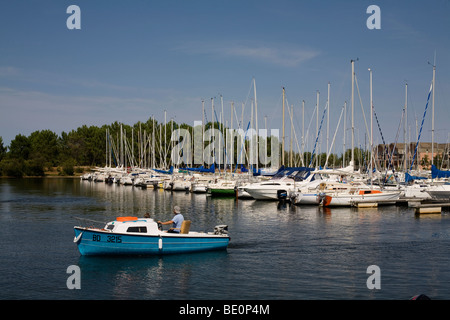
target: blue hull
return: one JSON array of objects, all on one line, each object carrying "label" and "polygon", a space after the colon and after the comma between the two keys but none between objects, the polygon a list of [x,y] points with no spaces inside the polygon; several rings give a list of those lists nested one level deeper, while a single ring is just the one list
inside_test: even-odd
[{"label": "blue hull", "polygon": [[222,250],[226,249],[229,243],[229,237],[207,236],[200,236],[178,235],[173,236],[165,235],[159,236],[118,234],[105,231],[97,231],[75,227],[75,237],[78,248],[81,255],[150,255],[173,254],[197,252],[215,250]]}]

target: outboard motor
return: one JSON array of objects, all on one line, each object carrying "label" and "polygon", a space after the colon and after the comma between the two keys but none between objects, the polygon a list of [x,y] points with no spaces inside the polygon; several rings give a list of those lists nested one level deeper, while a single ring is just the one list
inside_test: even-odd
[{"label": "outboard motor", "polygon": [[286,200],[288,196],[288,195],[287,191],[283,190],[278,190],[277,192],[277,196],[278,200]]},{"label": "outboard motor", "polygon": [[228,234],[228,226],[226,225],[218,225],[214,227],[214,234],[218,235],[227,234]]},{"label": "outboard motor", "polygon": [[297,197],[296,193],[294,192],[296,191],[290,191],[289,195],[290,201],[290,202],[295,203],[295,201]]},{"label": "outboard motor", "polygon": [[322,204],[325,199],[325,193],[319,193],[317,196],[317,200],[316,200],[319,205],[323,205]]}]

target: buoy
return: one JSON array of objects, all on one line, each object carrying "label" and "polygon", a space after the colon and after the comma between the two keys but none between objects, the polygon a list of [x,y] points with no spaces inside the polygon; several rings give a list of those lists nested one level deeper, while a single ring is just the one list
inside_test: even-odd
[{"label": "buoy", "polygon": [[163,246],[163,243],[162,238],[159,238],[158,245],[159,250],[162,250]]},{"label": "buoy", "polygon": [[332,197],[328,195],[325,195],[324,199],[323,200],[323,206],[325,206],[325,207],[329,205],[331,203]]}]

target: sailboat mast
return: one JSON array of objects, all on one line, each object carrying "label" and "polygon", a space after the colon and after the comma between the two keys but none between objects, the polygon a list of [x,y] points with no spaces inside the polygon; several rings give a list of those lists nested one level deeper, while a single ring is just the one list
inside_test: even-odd
[{"label": "sailboat mast", "polygon": [[351,114],[352,118],[351,123],[351,135],[352,133],[351,140],[351,165],[355,166],[354,165],[354,75],[355,77],[354,68],[354,60],[351,60],[352,72],[351,83],[352,81],[351,96]]},{"label": "sailboat mast", "polygon": [[256,86],[256,82],[254,77],[253,80],[254,93],[255,107],[255,122],[256,138],[256,142],[255,140],[256,146],[256,171],[258,171],[258,160],[259,156],[258,147],[258,134],[259,136],[258,129],[258,112],[257,105]]},{"label": "sailboat mast", "polygon": [[167,117],[166,110],[164,110],[164,168],[168,167],[167,166],[166,164],[167,150],[167,143],[166,139],[167,135],[166,130],[167,132]]},{"label": "sailboat mast", "polygon": [[432,149],[431,154],[432,152],[431,159],[431,165],[435,164],[434,163],[434,130],[435,132],[434,123],[434,119],[435,93],[435,77],[436,67],[435,62],[434,60],[433,69],[433,81],[432,79],[433,86],[432,91],[433,89],[432,96]]},{"label": "sailboat mast", "polygon": [[305,150],[305,144],[304,140],[305,136],[304,116],[305,106],[305,102],[303,99],[302,104],[302,151],[301,149],[302,155],[302,165],[303,163],[304,156]]},{"label": "sailboat mast", "polygon": [[[211,98],[212,112],[211,125],[213,140],[212,140],[214,144],[213,146],[215,145],[215,141],[214,128],[214,98]],[[213,148],[213,165],[215,162],[215,151]],[[220,172],[220,167],[219,170]]]},{"label": "sailboat mast", "polygon": [[234,153],[234,149],[233,132],[233,123],[234,107],[234,103],[235,102],[231,101],[231,110],[230,129],[229,133],[230,137],[230,150],[228,151],[230,154],[230,158],[229,156],[230,162],[230,173],[233,172]]},{"label": "sailboat mast", "polygon": [[343,134],[343,158],[342,167],[345,167],[345,162],[346,144],[346,120],[347,114],[346,116],[347,108],[347,101],[345,101],[344,106],[344,117]]},{"label": "sailboat mast", "polygon": [[[219,150],[218,154],[219,158],[218,163],[219,171],[223,161],[223,157],[222,159],[223,154],[223,150],[224,146],[220,145],[222,144],[222,142],[219,134]],[[222,134],[222,138],[223,136],[223,114],[223,97],[224,96],[220,95],[221,105],[221,111],[219,124],[219,130]],[[225,170],[225,165],[224,168]]]},{"label": "sailboat mast", "polygon": [[372,81],[372,71],[369,67],[370,79],[370,122],[371,126],[370,137],[370,154],[369,152],[370,160],[370,175],[371,183],[372,185],[373,167],[372,155],[373,151],[373,100]]},{"label": "sailboat mast", "polygon": [[289,159],[289,163],[292,168],[293,164],[293,106],[291,103],[290,116],[290,124],[291,128],[290,137],[290,148]]},{"label": "sailboat mast", "polygon": [[285,147],[285,89],[283,86],[282,104],[282,152],[282,165],[284,165],[285,161],[284,149]]},{"label": "sailboat mast", "polygon": [[[318,139],[319,128],[319,93],[320,95],[319,91],[317,91],[316,96],[316,132],[316,139]],[[316,157],[316,168],[319,168],[319,152],[317,152]],[[320,140],[316,140],[318,141]]]},{"label": "sailboat mast", "polygon": [[407,168],[407,164],[408,160],[407,153],[408,148],[407,147],[407,97],[408,85],[406,82],[405,87],[405,113],[404,132],[404,144],[405,142],[404,151],[404,155],[405,159],[404,164],[404,170],[406,173]]},{"label": "sailboat mast", "polygon": [[[330,118],[329,120],[330,110],[330,82],[328,82],[328,89],[327,106],[327,142],[326,147],[327,145],[326,151],[328,152],[329,148],[329,126]],[[328,156],[328,154],[327,153],[327,158]]]},{"label": "sailboat mast", "polygon": [[202,164],[200,165],[204,165],[204,151],[203,153],[204,147],[204,131],[205,125],[204,120],[205,112],[204,108],[205,104],[205,102],[202,98],[202,142],[201,146],[202,154]]}]

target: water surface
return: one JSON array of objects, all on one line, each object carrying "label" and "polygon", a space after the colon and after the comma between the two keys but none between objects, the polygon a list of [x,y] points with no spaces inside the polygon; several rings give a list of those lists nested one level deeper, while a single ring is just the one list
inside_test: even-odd
[{"label": "water surface", "polygon": [[[275,300],[308,299],[407,299],[422,292],[433,299],[450,299],[449,253],[450,233],[450,215],[446,211],[438,215],[415,215],[412,209],[398,205],[367,209],[303,207],[264,201],[209,198],[205,195],[137,188],[69,179],[0,179],[0,299],[156,299],[199,300],[264,299]],[[212,231],[215,225],[228,224],[231,238],[229,248],[225,251],[156,257],[82,257],[73,241],[73,226],[79,224],[78,217],[104,222],[112,220],[117,216],[142,216],[148,211],[155,220],[167,220],[171,218],[173,205],[180,205],[186,219],[192,220],[191,231]],[[81,290],[68,290],[66,283],[69,276],[66,272],[69,265],[78,265],[81,271]],[[378,265],[381,271],[381,289],[368,289],[366,282],[369,276],[366,272],[369,265]]]}]

